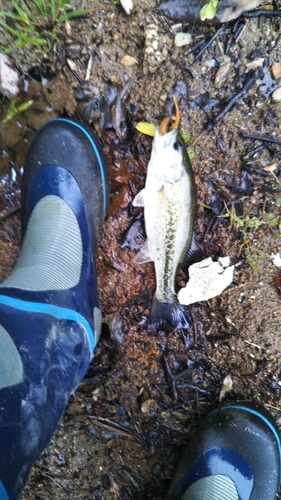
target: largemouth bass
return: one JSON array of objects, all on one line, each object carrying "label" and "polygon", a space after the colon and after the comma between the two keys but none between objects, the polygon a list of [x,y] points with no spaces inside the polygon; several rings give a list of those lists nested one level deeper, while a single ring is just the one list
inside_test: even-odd
[{"label": "largemouth bass", "polygon": [[145,187],[136,197],[133,202],[134,206],[144,206],[145,225],[147,236],[147,241],[135,258],[135,262],[140,263],[154,261],[156,277],[156,289],[150,313],[148,328],[157,329],[166,323],[178,329],[190,327],[190,320],[186,308],[178,303],[175,290],[175,281],[178,267],[186,255],[193,250],[193,234],[196,205],[196,191],[193,170],[183,141],[177,127],[163,134],[160,126],[156,130],[152,146],[152,151],[147,170],[147,175]]}]

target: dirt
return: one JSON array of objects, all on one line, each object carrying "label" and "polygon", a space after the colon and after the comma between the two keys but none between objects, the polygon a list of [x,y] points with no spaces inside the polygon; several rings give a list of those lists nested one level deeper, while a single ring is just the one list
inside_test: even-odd
[{"label": "dirt", "polygon": [[[146,499],[160,500],[164,497],[177,462],[187,445],[190,432],[217,405],[224,377],[229,374],[234,384],[224,400],[261,400],[281,425],[280,307],[279,272],[269,256],[281,250],[279,226],[281,186],[277,171],[264,176],[262,169],[280,161],[280,146],[273,144],[252,156],[246,167],[245,155],[262,143],[249,139],[242,139],[242,133],[281,139],[281,103],[265,96],[256,81],[263,76],[255,74],[253,84],[209,133],[205,123],[218,114],[221,108],[203,109],[194,103],[199,95],[208,92],[212,98],[220,101],[238,92],[247,81],[249,65],[261,58],[269,73],[267,85],[278,85],[278,81],[270,78],[272,62],[280,62],[280,18],[240,19],[245,26],[239,36],[233,37],[236,28],[234,22],[227,25],[197,61],[189,46],[175,47],[173,33],[183,28],[192,33],[193,43],[215,33],[220,26],[176,26],[161,17],[153,0],[137,3],[130,18],[112,1],[91,2],[92,13],[86,18],[70,20],[71,33],[68,37],[62,24],[53,50],[44,53],[28,48],[12,53],[11,57],[20,73],[21,86],[28,80],[28,90],[20,93],[19,101],[34,100],[33,106],[1,127],[0,188],[0,271],[2,280],[10,273],[20,249],[20,170],[31,137],[40,124],[53,116],[81,114],[82,104],[75,101],[75,91],[88,88],[88,95],[103,97],[109,85],[104,77],[110,78],[121,88],[131,80],[123,106],[127,106],[127,136],[120,139],[114,129],[106,130],[96,121],[93,126],[100,137],[108,161],[111,191],[107,215],[101,236],[97,258],[99,289],[104,318],[103,333],[86,377],[70,400],[62,420],[51,442],[33,467],[23,495],[24,500],[47,499]],[[134,247],[140,247],[144,237],[141,210],[132,208],[133,196],[144,186],[146,169],[151,149],[151,138],[136,132],[135,125],[142,118],[157,123],[173,86],[181,80],[188,88],[181,102],[181,128],[190,136],[189,145],[194,145],[193,167],[197,186],[198,207],[195,234],[205,257],[230,256],[235,272],[233,284],[218,297],[188,307],[193,321],[191,331],[147,331],[146,323],[155,287],[154,266],[150,263],[141,266],[134,263],[135,251],[120,244],[123,234],[134,221],[139,221]],[[152,23],[156,25],[155,32],[162,56],[147,55],[146,28]],[[55,75],[44,86],[30,77],[28,72],[39,63]],[[127,54],[136,59],[137,64],[125,67],[120,60]],[[206,206],[210,206],[212,195],[219,204],[220,217]],[[14,183],[8,175],[11,165],[17,170],[17,178]],[[186,272],[179,272],[179,285],[183,286],[188,278]],[[9,103],[4,100],[0,111],[3,120]],[[248,167],[247,189],[240,189]],[[271,214],[276,223],[271,227],[267,214]],[[10,43],[9,35],[3,32],[0,37]],[[259,221],[256,227],[248,228],[252,220]],[[79,7],[86,8],[88,4],[82,1]],[[88,67],[91,76],[85,82]],[[178,376],[168,378],[169,371]],[[2,9],[10,4],[0,2]]]}]

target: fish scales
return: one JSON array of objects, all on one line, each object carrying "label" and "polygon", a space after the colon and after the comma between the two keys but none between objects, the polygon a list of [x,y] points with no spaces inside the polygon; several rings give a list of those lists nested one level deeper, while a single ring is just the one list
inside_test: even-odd
[{"label": "fish scales", "polygon": [[145,224],[147,236],[147,241],[135,260],[139,263],[154,260],[156,279],[156,290],[150,314],[149,324],[150,328],[157,328],[166,322],[175,327],[187,327],[188,321],[187,311],[178,303],[175,290],[175,284],[177,269],[191,245],[194,225],[196,201],[195,183],[192,169],[185,146],[177,129],[173,130],[162,136],[157,127],[153,143],[151,157],[148,167],[145,187],[143,191],[139,193],[134,201],[134,206],[144,206]]},{"label": "fish scales", "polygon": [[149,252],[155,264],[155,269],[157,286],[156,291],[156,296],[158,300],[175,302],[175,279],[178,266],[183,258],[188,246],[191,240],[193,228],[190,223],[190,213],[192,209],[190,201],[190,197],[186,196],[190,188],[187,175],[184,175],[180,181],[174,185],[166,186],[160,191],[155,191],[151,182],[152,189],[148,188],[148,201],[145,207],[145,219],[148,242]]}]

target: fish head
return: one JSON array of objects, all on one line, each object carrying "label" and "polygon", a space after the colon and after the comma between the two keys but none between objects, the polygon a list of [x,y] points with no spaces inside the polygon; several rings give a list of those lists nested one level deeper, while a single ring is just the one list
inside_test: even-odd
[{"label": "fish head", "polygon": [[186,165],[189,160],[184,142],[180,135],[179,130],[176,128],[163,135],[159,132],[159,127],[156,127],[149,167],[153,172],[158,181],[167,184],[173,184],[180,181],[186,169]]}]

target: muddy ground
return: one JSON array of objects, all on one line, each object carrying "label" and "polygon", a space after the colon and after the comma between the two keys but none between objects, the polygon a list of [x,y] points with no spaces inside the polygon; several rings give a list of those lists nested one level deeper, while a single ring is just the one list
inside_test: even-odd
[{"label": "muddy ground", "polygon": [[[199,58],[194,59],[199,50],[189,50],[194,44],[215,34],[221,26],[176,25],[161,18],[153,0],[137,2],[130,18],[113,1],[91,2],[92,13],[86,18],[71,20],[69,36],[61,25],[53,50],[44,53],[28,48],[10,54],[19,72],[22,86],[28,81],[28,90],[18,96],[21,103],[33,98],[33,106],[1,127],[1,155],[0,270],[2,279],[9,275],[20,249],[20,170],[30,138],[41,123],[53,116],[80,114],[82,106],[74,97],[82,90],[88,100],[104,96],[108,88],[107,77],[121,88],[131,80],[123,105],[126,110],[128,132],[123,138],[118,129],[105,130],[99,121],[93,125],[102,142],[109,166],[111,193],[97,258],[100,298],[105,321],[102,336],[85,379],[69,402],[62,420],[50,444],[33,467],[23,498],[27,500],[43,499],[158,500],[163,498],[180,455],[187,446],[190,433],[206,414],[218,406],[223,380],[228,373],[234,383],[225,400],[259,399],[281,424],[280,305],[280,281],[278,268],[273,265],[270,254],[280,252],[281,187],[278,166],[273,173],[263,171],[264,167],[280,163],[280,145],[266,143],[264,149],[253,151],[264,143],[241,137],[244,133],[281,140],[281,103],[272,99],[270,92],[281,83],[271,77],[272,63],[281,61],[280,19],[264,17],[240,20],[223,26],[217,37]],[[190,331],[148,331],[146,324],[155,284],[152,262],[138,267],[133,261],[137,251],[121,244],[125,230],[140,217],[140,209],[131,208],[133,197],[144,185],[152,139],[136,131],[135,126],[140,117],[157,124],[172,88],[182,81],[181,127],[190,137],[189,145],[194,145],[193,165],[199,202],[197,211],[196,236],[205,256],[219,257],[229,255],[235,267],[234,282],[219,297],[188,307],[194,324]],[[247,82],[252,77],[252,83],[229,112],[208,131],[205,126],[225,107],[225,98],[235,95]],[[145,30],[150,23],[155,23],[161,57],[147,56]],[[173,42],[176,32],[183,29],[192,34],[192,45],[177,48]],[[39,64],[47,66],[48,82],[36,81],[33,67]],[[133,246],[140,247],[144,238],[142,221]],[[120,62],[124,54],[134,57],[137,64],[126,66]],[[187,280],[187,272],[179,272],[179,283],[182,287]],[[8,103],[4,98],[1,109],[2,119],[6,115]],[[11,165],[18,171],[16,180],[9,176]],[[11,43],[9,36],[2,31],[1,39]],[[10,7],[9,2],[0,2],[2,8]],[[90,5],[83,1],[77,6],[85,8]],[[260,64],[264,66],[259,75],[256,68]]]}]

